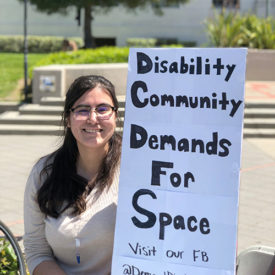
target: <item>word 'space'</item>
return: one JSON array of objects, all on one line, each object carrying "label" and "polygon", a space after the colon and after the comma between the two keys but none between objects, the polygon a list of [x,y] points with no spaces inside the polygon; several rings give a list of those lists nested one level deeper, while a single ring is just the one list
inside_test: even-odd
[{"label": "word 'space'", "polygon": [[225,77],[224,80],[228,82],[229,81],[236,66],[236,64],[223,64],[221,58],[217,58],[214,64],[209,63],[211,61],[208,57],[204,60],[199,56],[190,58],[189,62],[185,60],[185,56],[181,56],[180,60],[169,63],[169,61],[165,60],[160,60],[159,56],[155,56],[153,61],[149,56],[142,52],[137,52],[137,74],[145,74],[150,72],[153,70],[154,73],[170,73],[170,74],[174,73],[196,75],[212,75],[210,74],[222,75],[222,73],[225,73]]},{"label": "word 'space'", "polygon": [[[134,193],[132,200],[132,206],[140,215],[132,217],[131,219],[134,225],[139,228],[146,229],[154,227],[155,225],[159,227],[159,240],[165,240],[165,228],[174,228],[174,230],[188,231],[192,233],[197,232],[203,235],[210,234],[211,230],[209,220],[205,217],[197,217],[193,215],[188,216],[182,216],[180,213],[174,216],[166,212],[160,212],[156,214],[153,212],[143,207],[139,203],[139,199],[144,196],[148,196],[157,201],[157,195],[152,191],[148,189],[140,189]],[[147,217],[145,218],[139,219],[141,215]],[[170,232],[171,235],[171,229]]]}]

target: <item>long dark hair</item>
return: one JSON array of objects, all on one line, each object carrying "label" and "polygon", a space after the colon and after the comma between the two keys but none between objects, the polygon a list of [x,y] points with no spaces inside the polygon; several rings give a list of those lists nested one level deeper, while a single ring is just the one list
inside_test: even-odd
[{"label": "long dark hair", "polygon": [[101,164],[98,174],[94,182],[90,183],[85,179],[77,174],[76,169],[76,163],[79,152],[76,141],[70,129],[67,124],[71,109],[76,101],[87,91],[99,86],[108,92],[112,99],[116,110],[118,109],[118,101],[115,94],[115,89],[111,82],[101,76],[90,75],[77,78],[70,87],[66,95],[65,103],[62,118],[62,123],[64,127],[63,142],[59,149],[47,156],[44,166],[40,174],[41,187],[38,191],[37,199],[41,211],[47,215],[57,218],[62,212],[71,207],[73,208],[72,214],[77,215],[85,211],[86,207],[86,198],[93,188],[97,188],[97,192],[101,192],[112,184],[113,179],[115,172],[119,165],[121,150],[121,136],[115,132],[109,141],[109,149]]}]

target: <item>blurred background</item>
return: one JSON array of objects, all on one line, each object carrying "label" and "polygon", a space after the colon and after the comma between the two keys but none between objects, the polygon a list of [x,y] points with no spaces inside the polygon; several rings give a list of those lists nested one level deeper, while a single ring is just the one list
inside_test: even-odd
[{"label": "blurred background", "polygon": [[[275,65],[275,0],[58,0],[0,0],[0,190],[0,219],[6,223],[19,241],[22,248],[23,220],[23,194],[27,178],[31,168],[38,158],[54,150],[60,140],[58,136],[61,132],[59,125],[66,88],[76,76],[89,72],[106,73],[115,76],[119,94],[121,121],[118,131],[122,130],[124,110],[129,47],[248,47],[247,72],[245,90],[244,137],[243,141],[237,253],[252,245],[261,245],[275,248]],[[10,271],[16,269],[16,257],[0,235],[0,274],[16,274]],[[4,265],[10,269],[9,273],[1,273]]]}]

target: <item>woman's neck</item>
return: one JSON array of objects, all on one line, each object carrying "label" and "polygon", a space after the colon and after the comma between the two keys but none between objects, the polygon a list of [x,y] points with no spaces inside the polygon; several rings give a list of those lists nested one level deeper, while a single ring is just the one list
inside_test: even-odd
[{"label": "woman's neck", "polygon": [[106,145],[107,148],[99,148],[95,149],[87,150],[87,148],[81,148],[81,146],[78,146],[79,154],[77,161],[77,173],[81,176],[85,178],[89,181],[93,181],[96,177],[97,175],[102,162],[107,153],[108,149]]}]

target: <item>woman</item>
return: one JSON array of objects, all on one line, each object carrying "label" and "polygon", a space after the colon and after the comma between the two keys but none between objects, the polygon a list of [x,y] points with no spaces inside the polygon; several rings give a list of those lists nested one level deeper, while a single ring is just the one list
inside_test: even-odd
[{"label": "woman", "polygon": [[118,180],[121,145],[121,137],[115,133],[118,105],[113,85],[105,78],[93,75],[80,77],[73,82],[66,96],[63,116],[64,130],[64,140],[62,146],[51,154],[40,159],[31,172],[26,186],[24,202],[24,220],[25,228],[24,243],[27,262],[31,274],[48,274],[52,275],[71,274],[84,274],[101,275],[110,274],[118,187]]}]

